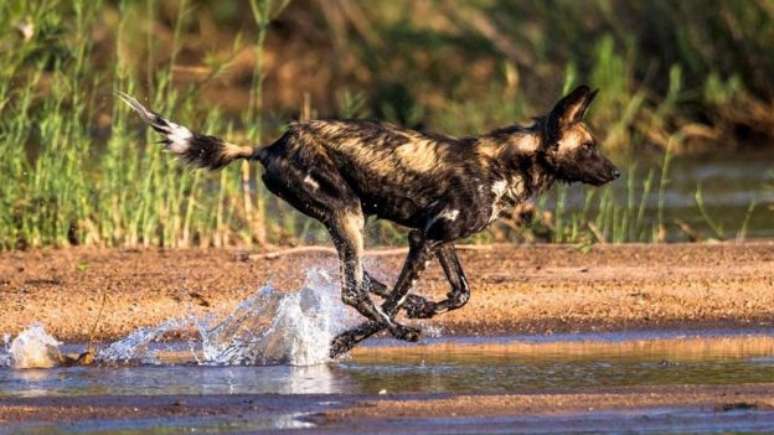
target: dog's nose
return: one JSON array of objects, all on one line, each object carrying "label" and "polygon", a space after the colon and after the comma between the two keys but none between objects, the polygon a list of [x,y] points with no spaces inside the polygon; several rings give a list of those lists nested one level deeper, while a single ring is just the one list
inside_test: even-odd
[{"label": "dog's nose", "polygon": [[619,178],[621,174],[619,170],[616,168],[617,169],[613,169],[612,173],[613,179],[617,179]]}]

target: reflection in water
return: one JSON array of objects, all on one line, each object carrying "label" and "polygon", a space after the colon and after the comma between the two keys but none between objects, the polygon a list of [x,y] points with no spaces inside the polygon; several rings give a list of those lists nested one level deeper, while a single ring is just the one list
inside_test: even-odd
[{"label": "reflection in water", "polygon": [[201,395],[230,394],[331,394],[351,389],[348,374],[326,365],[319,365],[307,367],[278,366],[250,367],[207,367],[186,365],[182,366],[96,367],[60,368],[45,370],[0,370],[0,396],[32,397],[78,395],[157,395],[178,394]]},{"label": "reflection in water", "polygon": [[338,392],[347,382],[347,378],[346,374],[340,373],[334,374],[329,365],[314,365],[316,366],[298,367],[290,367],[289,377],[288,382],[284,384],[280,393],[287,394],[306,394],[310,393],[319,394],[333,394]]},{"label": "reflection in water", "polygon": [[392,392],[460,392],[515,393],[529,391],[617,386],[676,384],[727,384],[769,382],[774,378],[774,364],[760,365],[748,359],[726,359],[694,360],[678,363],[667,360],[607,357],[601,354],[598,358],[543,360],[499,357],[488,355],[476,359],[452,360],[442,364],[436,361],[426,363],[424,367],[411,364],[368,364],[350,363],[347,367],[349,375],[356,381],[363,393],[375,393],[382,389]]},{"label": "reflection in water", "polygon": [[[346,379],[336,379],[332,370],[328,365],[321,364],[307,367],[281,366],[255,367],[218,367],[197,369],[192,367],[185,368],[181,374],[188,372],[196,372],[195,381],[201,388],[196,394],[241,394],[252,393],[307,394],[333,394],[341,390],[338,384],[345,383]],[[179,391],[180,394],[191,394],[190,385],[183,385],[184,391]]]},{"label": "reflection in water", "polygon": [[654,333],[565,334],[553,338],[500,337],[449,339],[434,340],[423,346],[407,346],[397,343],[389,346],[360,347],[355,353],[353,360],[345,364],[351,377],[359,383],[362,392],[374,393],[382,389],[405,392],[476,392],[509,393],[550,389],[669,384],[726,384],[770,382],[774,379],[774,331],[768,329],[749,334],[698,336],[691,337],[667,332],[660,337],[653,337]]},{"label": "reflection in water", "polygon": [[303,367],[280,365],[251,367],[241,366],[202,366],[193,364],[154,366],[57,368],[48,370],[0,370],[0,395],[13,396],[109,394],[116,395],[279,393],[284,394],[376,394],[383,390],[392,393],[504,393],[618,386],[676,384],[730,384],[771,382],[774,377],[774,335],[770,329],[745,335],[682,338],[645,339],[640,335],[627,338],[626,334],[598,334],[594,340],[572,341],[573,335],[568,334],[565,341],[530,341],[524,337],[491,339],[448,338],[425,346],[387,346],[381,341],[381,346],[364,348],[347,361]]}]

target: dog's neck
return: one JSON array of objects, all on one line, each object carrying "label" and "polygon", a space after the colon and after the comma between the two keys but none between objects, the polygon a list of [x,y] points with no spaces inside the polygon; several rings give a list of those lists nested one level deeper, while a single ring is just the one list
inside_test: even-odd
[{"label": "dog's neck", "polygon": [[535,196],[550,188],[556,179],[555,174],[547,164],[542,155],[545,136],[543,132],[544,119],[538,117],[530,127],[512,126],[498,129],[477,138],[476,145],[486,164],[494,174],[495,177],[509,178],[517,175],[524,178],[524,185],[530,196]]}]

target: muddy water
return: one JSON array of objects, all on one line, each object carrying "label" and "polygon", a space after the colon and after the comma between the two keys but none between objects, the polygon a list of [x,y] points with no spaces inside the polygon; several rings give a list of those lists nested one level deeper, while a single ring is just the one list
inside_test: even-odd
[{"label": "muddy water", "polygon": [[[468,338],[460,337],[430,340],[421,345],[410,347],[398,345],[393,340],[378,340],[343,361],[302,367],[286,365],[251,366],[203,366],[196,364],[188,343],[156,345],[158,364],[109,367],[85,367],[17,370],[0,369],[0,396],[16,397],[88,395],[250,394],[372,394],[385,393],[514,393],[608,387],[677,384],[733,384],[770,382],[774,380],[774,329],[686,336],[676,333],[645,334],[641,333],[566,335],[553,336],[550,340],[530,337]],[[64,350],[77,351],[79,346],[69,346]]]},{"label": "muddy water", "polygon": [[[41,406],[76,405],[83,399],[83,409],[112,402],[151,410],[168,405],[171,399],[234,410],[233,414],[191,417],[154,417],[86,418],[67,423],[20,422],[6,428],[42,433],[64,429],[81,432],[168,433],[180,430],[213,431],[249,431],[316,428],[312,415],[339,407],[355,405],[358,398],[404,397],[408,399],[423,397],[429,400],[455,393],[568,393],[616,387],[667,385],[750,384],[774,382],[774,329],[715,331],[687,335],[679,331],[557,335],[549,337],[530,336],[437,338],[410,346],[383,338],[358,349],[349,359],[307,366],[276,365],[250,366],[199,365],[189,343],[156,343],[149,345],[156,358],[153,364],[41,369],[0,369],[0,399],[6,403]],[[516,428],[544,431],[608,430],[612,427],[634,427],[665,431],[762,430],[774,423],[774,412],[763,410],[743,410],[720,414],[703,408],[664,407],[638,410],[488,418],[426,418],[406,424],[388,420],[372,423],[386,431],[439,433],[476,431],[511,432]],[[332,432],[357,431],[357,427],[343,421],[327,427]],[[244,402],[256,403],[269,411],[249,411],[244,418]],[[84,346],[65,345],[62,352],[79,352]]]},{"label": "muddy water", "polygon": [[774,380],[774,331],[766,335],[706,336],[687,337],[680,335],[667,338],[671,333],[664,332],[637,339],[638,333],[624,334],[585,334],[581,340],[572,335],[561,335],[549,341],[535,341],[522,337],[503,337],[498,340],[480,339],[441,340],[424,348],[394,348],[392,352],[376,350],[361,353],[351,361],[338,364],[355,381],[363,393],[374,393],[381,389],[397,392],[436,393],[444,392],[467,393],[517,393],[538,391],[645,385],[686,384],[728,384],[770,382]]},{"label": "muddy water", "polygon": [[565,413],[553,416],[529,415],[494,417],[472,417],[456,419],[452,426],[447,419],[432,418],[413,421],[410,426],[393,422],[377,422],[369,427],[370,431],[396,433],[413,433],[436,434],[463,433],[467,434],[488,433],[512,434],[517,433],[533,434],[604,433],[616,434],[627,433],[770,433],[774,416],[774,412],[766,411],[751,412],[747,411],[737,411],[725,413],[718,413],[701,409],[654,408],[646,410],[604,411],[589,413]]}]

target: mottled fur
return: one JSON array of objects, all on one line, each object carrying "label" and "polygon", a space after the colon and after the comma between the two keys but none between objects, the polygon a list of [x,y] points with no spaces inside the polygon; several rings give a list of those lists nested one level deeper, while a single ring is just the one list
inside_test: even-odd
[{"label": "mottled fur", "polygon": [[[344,352],[361,340],[386,327],[397,338],[413,341],[418,338],[419,330],[398,324],[393,318],[402,307],[410,318],[426,318],[463,306],[469,298],[469,287],[453,246],[454,241],[485,229],[501,212],[546,190],[556,181],[603,184],[617,177],[619,171],[596,149],[596,142],[582,118],[596,93],[582,85],[560,101],[548,115],[538,118],[529,127],[511,126],[474,137],[457,138],[405,129],[388,123],[357,120],[321,120],[293,123],[283,135],[269,146],[256,148],[235,146],[215,137],[194,133],[146,109],[130,96],[121,95],[155,130],[163,134],[170,150],[194,165],[215,169],[241,158],[261,161],[264,167],[263,180],[267,188],[302,212],[326,224],[339,253],[342,266],[342,299],[370,320],[366,323],[337,337],[332,346],[332,357]],[[367,215],[389,220],[410,228],[408,257],[392,291],[364,271],[362,261],[364,221]],[[435,303],[408,293],[433,255],[441,262],[451,288],[446,300]],[[380,307],[373,303],[368,293],[374,293],[386,299]]]}]

